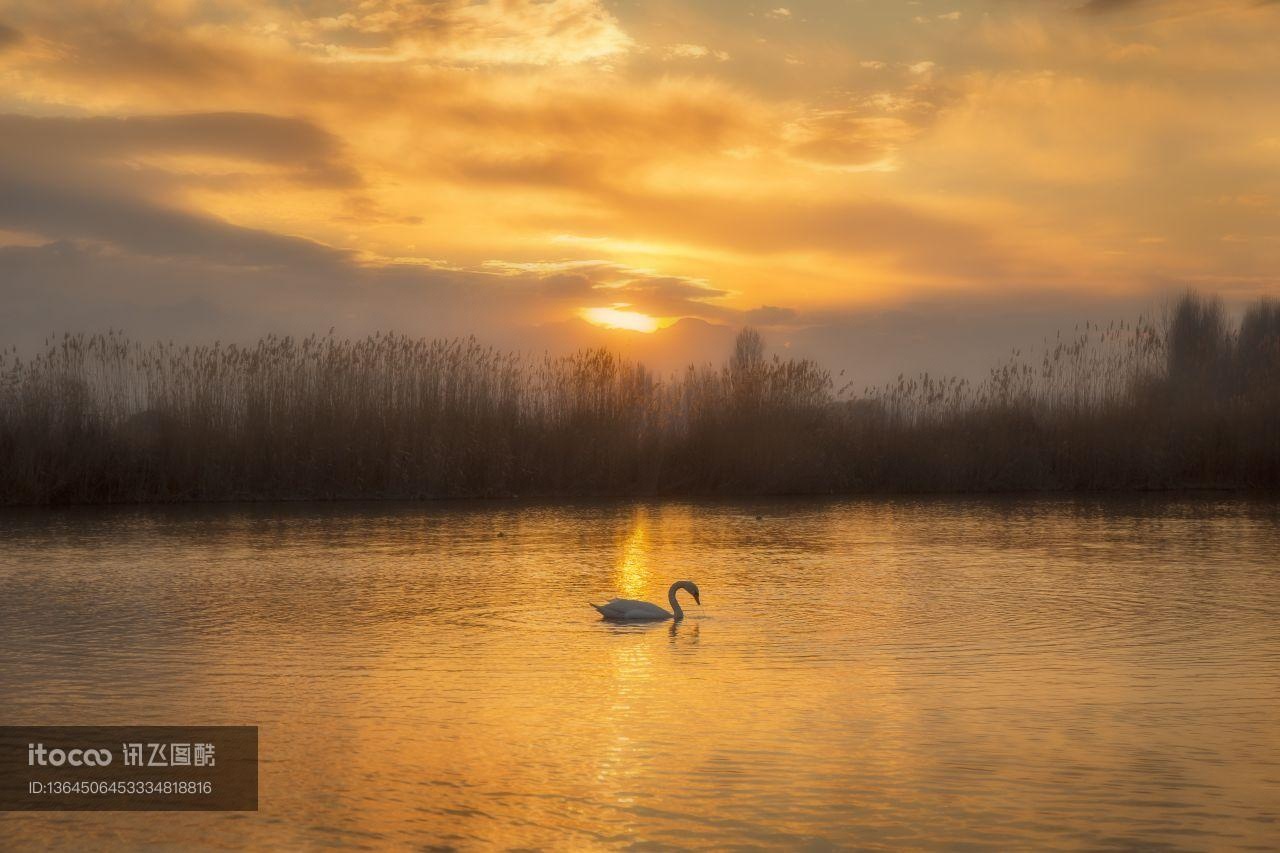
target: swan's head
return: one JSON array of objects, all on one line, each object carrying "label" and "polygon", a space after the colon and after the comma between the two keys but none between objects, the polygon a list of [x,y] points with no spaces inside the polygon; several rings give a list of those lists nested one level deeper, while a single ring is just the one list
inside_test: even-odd
[{"label": "swan's head", "polygon": [[700,605],[700,592],[698,586],[691,581],[679,581],[673,584],[673,589],[682,589],[690,593],[696,603]]}]

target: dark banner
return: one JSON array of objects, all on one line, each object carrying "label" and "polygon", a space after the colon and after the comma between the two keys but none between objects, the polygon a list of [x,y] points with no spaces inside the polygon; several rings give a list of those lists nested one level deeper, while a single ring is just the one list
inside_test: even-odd
[{"label": "dark banner", "polygon": [[256,726],[104,726],[16,727],[0,727],[0,810],[77,811],[127,811],[174,810],[215,811],[257,810],[258,776],[258,731]]}]

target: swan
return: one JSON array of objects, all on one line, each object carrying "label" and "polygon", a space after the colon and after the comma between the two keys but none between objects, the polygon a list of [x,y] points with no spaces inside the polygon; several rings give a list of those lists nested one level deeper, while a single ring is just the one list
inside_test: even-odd
[{"label": "swan", "polygon": [[604,620],[619,621],[639,621],[643,620],[658,621],[670,619],[680,620],[684,618],[684,612],[677,600],[676,593],[682,589],[690,593],[696,603],[700,604],[700,594],[697,585],[690,581],[682,580],[671,584],[668,593],[668,600],[673,612],[669,612],[657,605],[643,601],[624,599],[614,599],[603,605],[590,604],[602,615]]}]

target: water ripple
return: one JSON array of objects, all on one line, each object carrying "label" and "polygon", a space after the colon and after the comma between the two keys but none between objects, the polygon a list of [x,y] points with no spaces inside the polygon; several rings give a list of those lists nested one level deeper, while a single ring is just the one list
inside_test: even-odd
[{"label": "water ripple", "polygon": [[[164,847],[709,848],[1263,849],[1274,846],[1280,821],[1280,562],[1280,511],[1275,503],[1201,498],[1071,499],[270,506],[0,513],[0,633],[7,642],[0,697],[11,723],[256,723],[262,728],[262,811],[244,815],[178,815],[160,825],[131,815],[0,815],[7,848]],[[704,598],[682,623],[616,626],[600,622],[586,604],[620,594],[664,603],[667,583],[684,576],[698,581]]]}]

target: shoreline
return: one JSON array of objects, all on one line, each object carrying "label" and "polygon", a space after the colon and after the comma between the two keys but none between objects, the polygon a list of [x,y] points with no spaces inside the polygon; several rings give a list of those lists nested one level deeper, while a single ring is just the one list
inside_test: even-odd
[{"label": "shoreline", "polygon": [[104,508],[255,507],[317,505],[328,506],[353,505],[423,505],[460,504],[496,506],[519,506],[536,505],[569,506],[580,504],[647,502],[687,502],[736,503],[825,500],[831,501],[912,500],[939,500],[1115,498],[1179,497],[1196,498],[1220,497],[1280,502],[1280,489],[1271,487],[1229,486],[1176,486],[1137,488],[963,490],[883,490],[824,492],[757,492],[753,493],[691,492],[534,493],[522,495],[469,495],[424,497],[364,496],[265,498],[240,497],[159,501],[118,501],[39,503],[0,503],[0,511],[100,509]]}]

